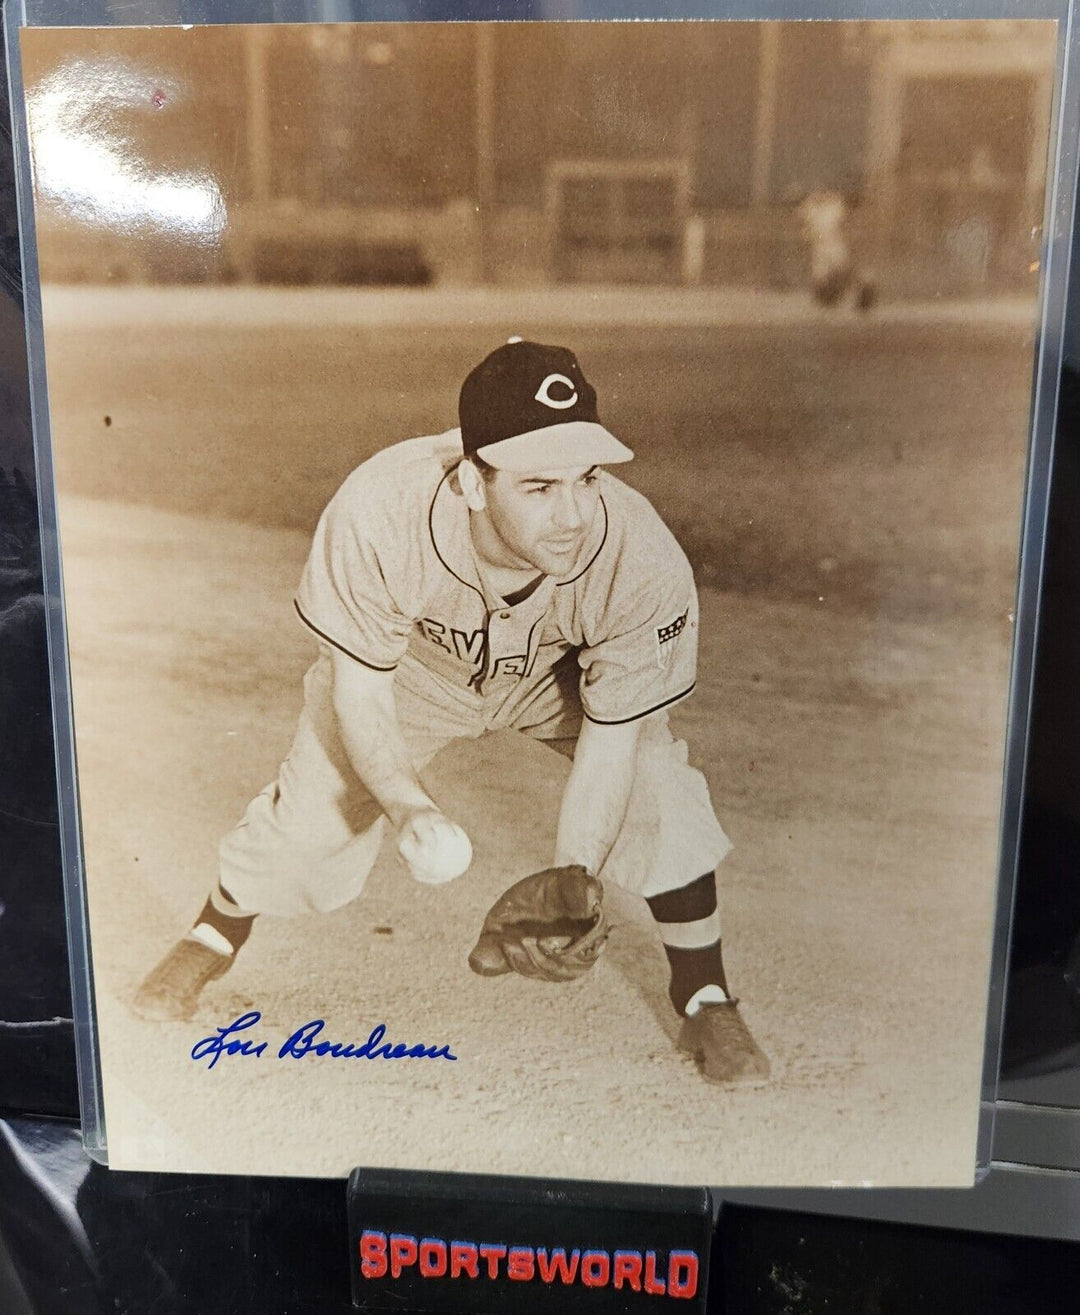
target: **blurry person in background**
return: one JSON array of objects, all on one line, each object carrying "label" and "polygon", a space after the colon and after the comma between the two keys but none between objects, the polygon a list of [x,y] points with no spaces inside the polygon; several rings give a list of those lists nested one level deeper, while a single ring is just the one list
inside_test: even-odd
[{"label": "blurry person in background", "polygon": [[820,306],[833,307],[849,304],[860,310],[870,310],[876,299],[876,285],[856,264],[852,255],[848,229],[849,209],[843,197],[836,192],[815,190],[806,197],[797,211],[803,233],[810,246],[810,274],[813,297]]}]

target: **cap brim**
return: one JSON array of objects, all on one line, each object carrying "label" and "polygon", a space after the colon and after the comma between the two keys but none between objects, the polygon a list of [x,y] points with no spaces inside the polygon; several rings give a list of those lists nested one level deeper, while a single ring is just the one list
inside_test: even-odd
[{"label": "cap brim", "polygon": [[598,423],[578,420],[549,426],[521,434],[477,449],[477,455],[492,467],[517,473],[550,470],[572,467],[616,464],[631,460],[635,454]]}]

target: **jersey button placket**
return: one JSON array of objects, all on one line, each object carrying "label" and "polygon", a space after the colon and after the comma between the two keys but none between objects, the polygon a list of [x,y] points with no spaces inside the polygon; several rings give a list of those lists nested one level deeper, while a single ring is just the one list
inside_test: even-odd
[{"label": "jersey button placket", "polygon": [[508,609],[489,613],[488,628],[489,677],[485,684],[485,705],[484,718],[488,729],[494,729],[498,714],[504,699],[504,693],[496,676],[495,666],[500,656],[505,653],[506,647],[503,636],[509,627],[505,623],[511,620],[511,614]]},{"label": "jersey button placket", "polygon": [[477,683],[477,688],[483,700],[482,715],[485,729],[490,731],[492,712],[491,685],[493,662],[493,653],[497,651],[498,629],[496,622],[496,612],[487,612],[485,640],[483,649],[484,657],[484,668]]}]

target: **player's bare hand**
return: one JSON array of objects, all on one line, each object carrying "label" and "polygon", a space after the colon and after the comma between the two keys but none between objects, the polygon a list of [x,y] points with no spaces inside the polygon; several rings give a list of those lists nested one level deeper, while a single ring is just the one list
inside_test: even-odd
[{"label": "player's bare hand", "polygon": [[472,845],[466,833],[437,809],[427,808],[411,813],[399,827],[397,835],[398,851],[415,879],[427,884],[442,884],[461,876],[469,867],[472,857]]}]

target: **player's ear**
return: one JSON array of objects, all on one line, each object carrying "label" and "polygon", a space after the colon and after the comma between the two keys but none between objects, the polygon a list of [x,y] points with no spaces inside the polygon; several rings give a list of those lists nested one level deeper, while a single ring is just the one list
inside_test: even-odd
[{"label": "player's ear", "polygon": [[458,467],[458,480],[467,505],[471,511],[483,511],[486,507],[486,494],[484,480],[480,473],[472,462],[467,458],[462,460]]}]

